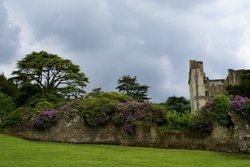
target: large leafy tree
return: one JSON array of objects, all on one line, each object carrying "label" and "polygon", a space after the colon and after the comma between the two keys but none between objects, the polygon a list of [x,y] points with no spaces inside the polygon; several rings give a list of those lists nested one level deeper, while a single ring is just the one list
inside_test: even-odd
[{"label": "large leafy tree", "polygon": [[84,88],[88,82],[88,78],[86,77],[84,73],[80,72],[80,66],[73,64],[69,59],[64,59],[54,54],[50,54],[44,51],[39,52],[35,52],[28,54],[21,60],[17,62],[17,70],[11,74],[15,76],[12,79],[16,81],[20,85],[28,83],[39,85],[42,89],[44,94],[60,94],[64,96],[64,97],[68,96],[72,96],[77,97],[85,93]]},{"label": "large leafy tree", "polygon": [[150,99],[147,94],[149,86],[145,85],[140,85],[137,81],[137,80],[136,76],[132,77],[130,75],[126,75],[118,79],[118,86],[115,88],[121,93],[126,94],[137,100],[148,100]]}]

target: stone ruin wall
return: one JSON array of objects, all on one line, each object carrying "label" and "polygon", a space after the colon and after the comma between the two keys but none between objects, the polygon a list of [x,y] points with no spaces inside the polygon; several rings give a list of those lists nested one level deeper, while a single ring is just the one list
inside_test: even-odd
[{"label": "stone ruin wall", "polygon": [[190,60],[189,65],[189,85],[190,93],[191,109],[193,113],[201,109],[205,104],[210,102],[212,98],[216,95],[228,95],[226,88],[229,85],[238,85],[240,81],[240,76],[243,70],[237,70],[229,69],[228,71],[228,75],[226,79],[222,79],[210,80],[205,74],[202,61]]},{"label": "stone ruin wall", "polygon": [[155,147],[160,148],[194,149],[209,150],[228,152],[241,152],[250,153],[250,130],[245,121],[235,114],[231,115],[235,125],[235,129],[224,128],[215,124],[212,133],[208,136],[203,137],[195,135],[189,132],[181,131],[177,131],[161,132],[156,126],[147,124],[141,124],[136,127],[136,131],[134,135],[129,135],[125,133],[122,127],[117,127],[113,124],[111,122],[105,125],[96,127],[89,127],[85,125],[83,117],[77,112],[72,112],[72,111],[64,114],[58,121],[56,125],[45,131],[39,131],[29,126],[24,126],[12,129],[0,129],[0,132],[17,136],[33,140],[50,141],[74,143],[99,144],[109,144],[133,146]]}]

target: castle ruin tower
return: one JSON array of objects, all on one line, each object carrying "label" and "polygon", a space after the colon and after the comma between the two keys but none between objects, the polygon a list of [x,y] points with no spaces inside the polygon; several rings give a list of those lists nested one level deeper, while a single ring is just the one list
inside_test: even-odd
[{"label": "castle ruin tower", "polygon": [[188,81],[190,93],[191,108],[191,112],[194,113],[202,108],[206,103],[206,89],[205,78],[206,78],[203,67],[203,63],[202,61],[190,60],[189,63],[189,83]]}]

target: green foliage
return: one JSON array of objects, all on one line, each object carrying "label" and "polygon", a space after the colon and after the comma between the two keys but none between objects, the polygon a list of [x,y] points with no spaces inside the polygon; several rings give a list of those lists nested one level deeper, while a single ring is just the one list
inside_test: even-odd
[{"label": "green foliage", "polygon": [[154,104],[151,109],[152,110],[152,114],[154,122],[158,125],[156,126],[162,126],[167,123],[167,119],[165,115],[166,115],[167,110],[162,106],[157,104]]},{"label": "green foliage", "polygon": [[88,81],[88,79],[85,74],[80,72],[80,67],[73,64],[70,60],[62,58],[56,55],[50,54],[44,51],[39,52],[34,52],[25,56],[22,60],[17,62],[17,70],[12,73],[16,77],[11,78],[21,85],[28,83],[33,83],[40,86],[44,94],[56,94],[54,93],[60,94],[64,97],[78,97],[85,93],[83,89],[86,85]]},{"label": "green foliage", "polygon": [[250,98],[250,70],[246,70],[242,71],[242,72],[240,76],[240,81],[239,85],[230,85],[227,87],[227,91],[228,91],[230,95],[238,95]]},{"label": "green foliage", "polygon": [[100,98],[107,98],[111,100],[117,101],[118,102],[122,102],[131,101],[132,99],[131,97],[125,94],[121,94],[116,92],[101,92],[95,97]]},{"label": "green foliage", "polygon": [[250,124],[250,102],[245,103],[241,108],[240,108],[238,112],[239,112],[246,121]]},{"label": "green foliage", "polygon": [[41,101],[37,103],[35,107],[37,111],[47,110],[50,109],[51,109],[55,106],[53,104],[45,100],[43,101]]},{"label": "green foliage", "polygon": [[210,134],[211,134],[211,133],[213,129],[213,119],[212,119],[210,111],[203,110],[199,112],[195,117],[195,119],[193,127],[191,129],[194,134],[196,134],[201,137],[204,137]]},{"label": "green foliage", "polygon": [[8,79],[3,75],[5,74],[0,74],[0,92],[2,92],[7,95],[13,98],[15,98],[17,95],[18,91],[17,90],[17,86],[11,81],[13,80]]},{"label": "green foliage", "polygon": [[168,111],[175,110],[177,112],[183,113],[191,110],[190,102],[183,97],[182,96],[180,97],[172,96],[170,97],[169,97],[165,103],[166,106]]},{"label": "green foliage", "polygon": [[13,102],[12,98],[0,92],[0,125],[2,124],[4,119],[12,112],[14,111],[16,107],[15,106],[14,102]]},{"label": "green foliage", "polygon": [[137,81],[137,80],[136,76],[132,77],[128,75],[126,76],[124,76],[119,79],[118,80],[118,86],[115,88],[120,92],[124,94],[126,94],[132,97],[136,100],[148,100],[150,99],[147,94],[149,86],[145,85],[140,85]]},{"label": "green foliage", "polygon": [[20,125],[22,122],[22,116],[18,110],[11,112],[4,118],[2,122],[3,122],[2,125],[4,127],[11,127]]},{"label": "green foliage", "polygon": [[167,118],[167,125],[166,129],[169,130],[189,130],[193,127],[195,120],[194,114],[193,116],[190,112],[179,113],[175,111],[171,112],[168,112],[166,116]]},{"label": "green foliage", "polygon": [[27,83],[22,84],[19,89],[19,93],[15,101],[16,101],[18,107],[22,106],[23,105],[28,105],[32,107],[35,107],[35,105],[38,99],[40,99],[42,95],[42,90],[40,86],[36,84],[32,84],[27,82]]},{"label": "green foliage", "polygon": [[88,93],[86,97],[89,98],[98,96],[100,93],[105,93],[101,90],[103,89],[99,87],[99,88],[92,89],[92,91]]},{"label": "green foliage", "polygon": [[119,126],[123,125],[125,121],[125,117],[123,113],[122,112],[118,113],[120,112],[117,112],[113,114],[112,118],[111,118],[115,125]]},{"label": "green foliage", "polygon": [[213,108],[211,114],[211,115],[213,119],[214,120],[220,124],[218,125],[224,126],[222,127],[226,127],[228,124],[228,122],[227,115],[230,110],[229,99],[225,95],[221,95],[219,96],[215,96],[213,100]]},{"label": "green foliage", "polygon": [[104,124],[109,120],[110,115],[112,115],[115,111],[116,106],[119,102],[126,101],[130,98],[129,97],[113,92],[105,92],[98,94],[98,96],[90,98],[85,99],[84,105],[82,105],[81,110],[82,110],[84,119],[89,126],[103,125]]}]

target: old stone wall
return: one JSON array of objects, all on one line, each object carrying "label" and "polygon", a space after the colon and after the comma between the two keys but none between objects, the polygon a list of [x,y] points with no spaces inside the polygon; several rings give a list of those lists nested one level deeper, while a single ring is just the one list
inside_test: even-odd
[{"label": "old stone wall", "polygon": [[156,147],[163,148],[197,149],[210,150],[229,152],[245,152],[250,153],[250,129],[246,123],[237,115],[233,115],[233,120],[235,123],[235,129],[231,129],[223,128],[217,125],[215,127],[210,136],[205,137],[195,136],[191,133],[187,132],[174,131],[161,133],[158,128],[154,126],[142,124],[137,126],[135,135],[129,135],[124,132],[122,127],[117,127],[111,123],[101,127],[91,127],[85,126],[83,118],[76,112],[70,112],[63,115],[56,125],[45,131],[40,131],[27,127],[22,127],[19,129],[8,129],[2,130],[2,132],[34,140],[51,141],[75,143],[109,144],[136,146]]},{"label": "old stone wall", "polygon": [[188,80],[190,92],[191,108],[192,111],[196,111],[206,104],[206,93],[205,88],[206,90],[205,80],[205,76],[206,78],[203,68],[203,63],[200,61],[190,61],[189,78],[189,82]]},{"label": "old stone wall", "polygon": [[189,87],[190,93],[191,109],[193,113],[201,109],[206,103],[210,102],[213,97],[217,95],[228,95],[228,93],[225,88],[229,85],[238,85],[240,82],[240,77],[241,73],[245,70],[235,70],[229,69],[228,72],[226,79],[220,79],[210,80],[206,75],[204,71],[203,63],[202,61],[190,60],[189,65]]}]

